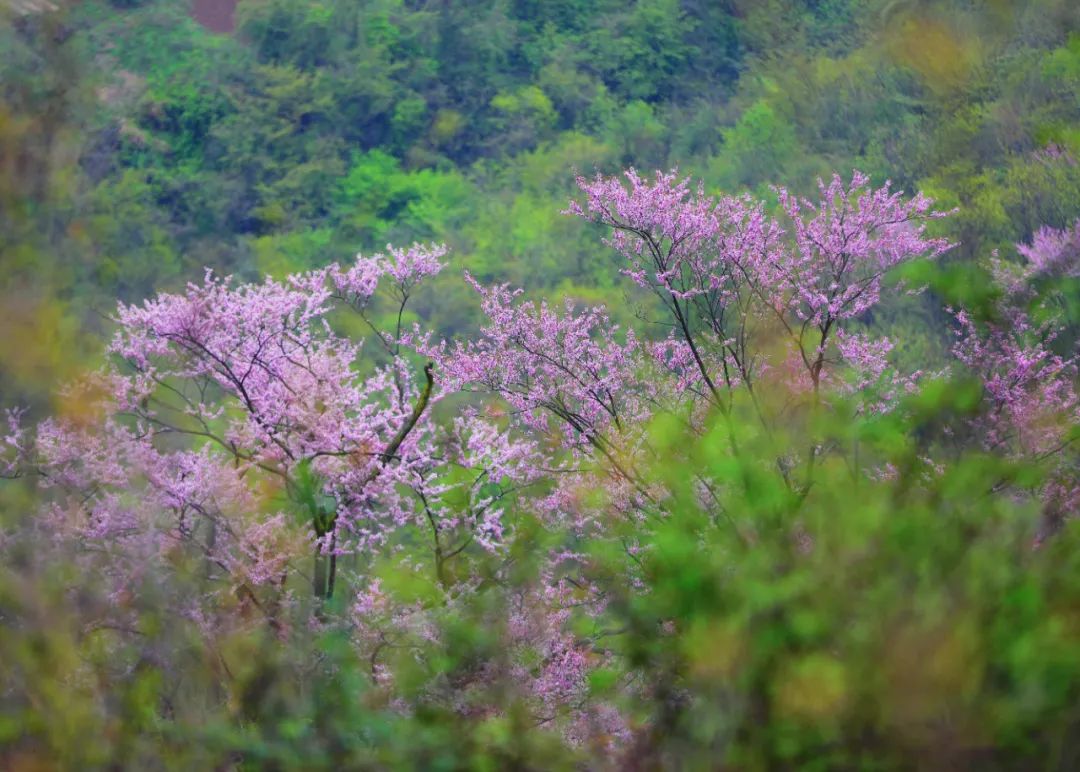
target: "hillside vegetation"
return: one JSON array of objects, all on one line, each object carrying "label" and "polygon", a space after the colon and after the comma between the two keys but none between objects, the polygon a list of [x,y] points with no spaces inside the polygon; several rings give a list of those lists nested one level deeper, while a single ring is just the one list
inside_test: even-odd
[{"label": "hillside vegetation", "polygon": [[1072,0],[727,0],[244,0],[213,7],[171,0],[8,1],[0,7],[0,768],[16,770],[633,769],[1071,770],[1080,768],[1080,9]]},{"label": "hillside vegetation", "polygon": [[[116,297],[131,301],[198,277],[207,266],[248,278],[322,266],[345,255],[416,241],[442,241],[453,247],[453,266],[477,275],[621,306],[612,265],[581,225],[558,215],[573,187],[573,172],[679,168],[717,191],[751,190],[768,198],[772,183],[811,193],[814,177],[856,168],[908,191],[920,189],[960,211],[942,227],[959,245],[950,259],[974,261],[1028,239],[1039,226],[1065,227],[1080,209],[1080,36],[1080,10],[1067,0],[973,4],[948,0],[708,2],[641,0],[637,2],[330,2],[246,0],[238,5],[234,36],[214,35],[193,22],[182,0],[89,0],[46,14],[6,14],[3,64],[3,293],[12,331],[2,344],[4,382],[22,396],[86,360]],[[468,301],[455,278],[431,298],[441,328],[453,331],[469,324]],[[923,359],[940,352],[941,344],[913,326],[900,338]],[[923,328],[941,329],[943,319],[922,306]]]}]

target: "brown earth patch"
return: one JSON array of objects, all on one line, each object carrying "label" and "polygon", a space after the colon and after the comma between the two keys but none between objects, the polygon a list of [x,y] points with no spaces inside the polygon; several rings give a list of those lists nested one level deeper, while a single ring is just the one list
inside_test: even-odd
[{"label": "brown earth patch", "polygon": [[239,0],[193,0],[191,14],[194,19],[207,29],[215,33],[226,34],[232,33],[235,28],[235,10]]}]

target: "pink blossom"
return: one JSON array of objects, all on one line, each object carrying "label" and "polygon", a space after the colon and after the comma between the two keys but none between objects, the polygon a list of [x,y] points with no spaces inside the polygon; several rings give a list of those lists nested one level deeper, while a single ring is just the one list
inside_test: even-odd
[{"label": "pink blossom", "polygon": [[28,449],[27,431],[22,422],[26,410],[12,408],[5,410],[6,432],[0,440],[0,477],[12,478],[20,474]]},{"label": "pink blossom", "polygon": [[1017,244],[1017,250],[1028,262],[1031,272],[1038,275],[1075,277],[1080,275],[1080,220],[1076,220],[1072,227],[1064,230],[1053,229],[1045,226],[1036,231],[1030,244]]}]

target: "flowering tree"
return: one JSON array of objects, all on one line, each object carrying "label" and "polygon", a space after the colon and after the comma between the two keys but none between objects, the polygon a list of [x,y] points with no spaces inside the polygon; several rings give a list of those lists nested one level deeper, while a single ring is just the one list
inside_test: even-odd
[{"label": "flowering tree", "polygon": [[[439,439],[429,417],[435,381],[429,364],[418,382],[402,354],[402,315],[417,283],[440,270],[445,248],[416,246],[289,278],[241,287],[212,275],[182,294],[163,294],[141,306],[121,306],[117,315],[118,331],[110,349],[118,361],[84,385],[101,420],[82,426],[63,420],[47,420],[38,431],[39,470],[48,486],[71,494],[64,499],[85,538],[109,539],[154,522],[146,538],[193,544],[241,586],[285,585],[289,553],[272,546],[288,531],[287,520],[301,514],[317,554],[311,579],[316,597],[334,594],[338,556],[384,545],[394,529],[416,522],[432,529],[437,563],[462,546],[444,540],[498,542],[501,485],[469,487],[463,504],[451,517],[442,501],[457,487],[432,479],[447,463],[513,480],[525,451],[517,445],[499,441],[479,418],[461,419]],[[364,376],[357,369],[361,345],[335,332],[328,318],[334,304],[346,305],[366,320],[381,283],[393,308],[396,325],[392,331],[373,330],[384,357]],[[18,450],[24,442],[13,419],[8,444]],[[154,496],[124,503],[142,483]],[[171,513],[164,523],[149,513],[156,508]],[[263,516],[267,502],[285,510]]]},{"label": "flowering tree", "polygon": [[[578,312],[569,304],[561,315],[549,306],[522,302],[506,287],[483,288],[473,280],[489,323],[479,339],[434,353],[453,388],[481,388],[506,398],[522,428],[555,436],[580,462],[583,455],[595,460],[611,482],[611,500],[644,511],[662,511],[663,494],[639,470],[654,457],[644,430],[651,417],[674,414],[702,433],[717,415],[727,424],[732,454],[739,455],[732,415],[738,393],[747,395],[756,418],[768,432],[791,416],[767,415],[759,391],[780,385],[785,394],[808,392],[819,405],[823,387],[834,380],[836,393],[877,388],[879,395],[870,409],[883,410],[911,387],[917,374],[900,377],[885,361],[892,344],[842,329],[877,305],[887,272],[915,258],[934,258],[950,247],[948,241],[925,236],[926,221],[943,216],[924,195],[906,199],[889,188],[871,189],[866,176],[856,173],[847,185],[838,176],[819,184],[820,199],[814,203],[778,189],[781,217],[767,215],[765,203],[744,196],[712,198],[672,172],[646,180],[630,169],[624,178],[578,179],[585,201],[572,203],[567,211],[608,228],[608,243],[623,259],[622,273],[656,298],[661,314],[646,321],[669,331],[665,338],[642,343],[632,329],[621,336],[600,309]],[[806,451],[807,472],[800,482],[790,479],[794,452],[788,448],[775,464],[789,490],[804,496],[811,483],[817,442]]]},{"label": "flowering tree", "polygon": [[731,398],[720,394],[741,385],[751,391],[766,361],[762,336],[771,331],[763,322],[776,322],[786,334],[815,390],[820,386],[831,334],[842,322],[860,317],[879,301],[883,278],[890,269],[917,257],[936,257],[949,247],[948,241],[924,237],[925,221],[944,215],[931,210],[932,201],[921,194],[908,201],[887,186],[870,191],[868,178],[856,172],[848,185],[835,175],[828,184],[819,180],[820,200],[814,203],[777,189],[784,219],[767,217],[764,204],[745,197],[708,198],[701,187],[693,194],[687,181],[670,174],[658,174],[650,185],[632,170],[627,173],[628,188],[615,178],[578,179],[587,199],[585,208],[574,202],[568,211],[611,228],[610,243],[629,263],[623,270],[637,285],[655,293],[663,304],[673,338],[689,352],[688,363],[696,369],[713,402],[722,408]]},{"label": "flowering tree", "polygon": [[984,448],[1018,460],[1033,461],[1044,469],[1044,480],[1037,491],[1044,514],[1043,536],[1060,528],[1064,519],[1080,506],[1080,482],[1074,445],[1080,410],[1080,399],[1076,392],[1077,363],[1076,340],[1071,341],[1062,281],[1080,276],[1080,220],[1067,230],[1039,229],[1030,244],[1016,245],[1022,262],[1011,265],[995,257],[991,268],[1001,292],[992,317],[981,321],[962,309],[954,311],[957,324],[954,355],[982,382],[986,406],[973,425]]}]

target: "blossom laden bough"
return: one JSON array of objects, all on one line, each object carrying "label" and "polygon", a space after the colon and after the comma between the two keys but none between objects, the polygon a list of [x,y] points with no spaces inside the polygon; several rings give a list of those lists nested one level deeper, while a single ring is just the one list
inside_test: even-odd
[{"label": "blossom laden bough", "polygon": [[26,411],[18,408],[7,408],[4,413],[4,432],[0,446],[0,477],[13,478],[20,476],[25,462],[28,449],[28,441],[27,430],[23,423]]}]

